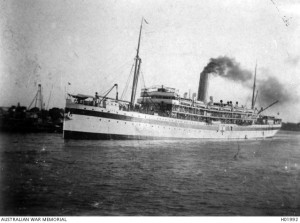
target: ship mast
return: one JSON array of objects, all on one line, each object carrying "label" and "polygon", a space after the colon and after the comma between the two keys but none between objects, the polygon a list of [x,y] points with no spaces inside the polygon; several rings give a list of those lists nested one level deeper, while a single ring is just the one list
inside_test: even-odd
[{"label": "ship mast", "polygon": [[132,89],[131,100],[131,106],[133,107],[134,105],[136,93],[137,85],[140,71],[141,59],[139,56],[140,41],[141,39],[142,26],[144,19],[143,17],[141,22],[140,29],[138,42],[137,53],[135,59],[135,64],[134,73]]},{"label": "ship mast", "polygon": [[256,76],[257,64],[256,62],[255,71],[254,80],[253,87],[252,102],[251,109],[254,109],[255,103],[255,99],[256,101],[255,97],[256,83]]}]

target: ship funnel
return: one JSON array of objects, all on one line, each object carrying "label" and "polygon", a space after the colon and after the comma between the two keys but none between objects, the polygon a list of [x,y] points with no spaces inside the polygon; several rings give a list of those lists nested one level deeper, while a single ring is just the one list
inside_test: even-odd
[{"label": "ship funnel", "polygon": [[203,72],[200,74],[200,78],[198,92],[198,96],[197,100],[200,101],[206,102],[207,100],[208,81],[208,77],[209,73],[205,72]]}]

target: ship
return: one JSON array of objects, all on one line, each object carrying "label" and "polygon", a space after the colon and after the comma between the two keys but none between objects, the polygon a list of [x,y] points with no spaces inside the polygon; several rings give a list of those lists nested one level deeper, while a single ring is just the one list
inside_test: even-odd
[{"label": "ship", "polygon": [[[61,133],[63,124],[63,109],[56,108],[46,109],[43,102],[42,89],[42,85],[39,83],[37,92],[31,103],[28,108],[25,106],[21,106],[19,102],[16,107],[15,105],[8,107],[0,107],[0,131],[7,132],[30,133],[48,132],[50,133],[57,132]],[[32,107],[30,106],[35,105]]]},{"label": "ship", "polygon": [[[264,111],[278,102],[277,100],[264,109],[259,110],[255,108],[256,69],[254,79],[251,109],[231,101],[225,102],[214,102],[212,97],[207,101],[208,74],[201,72],[197,96],[188,97],[186,92],[182,98],[177,89],[162,85],[158,85],[141,89],[140,97],[136,100],[136,96],[137,86],[140,74],[141,64],[141,59],[139,53],[143,21],[143,19],[140,26],[137,50],[135,58],[133,81],[130,101],[120,100],[118,97],[118,85],[114,84],[105,95],[101,96],[96,92],[94,96],[82,94],[67,94],[63,127],[63,138],[66,139],[256,139],[273,137],[281,127],[281,119],[274,116],[262,115]],[[114,89],[117,91],[115,97],[108,97],[108,95]]]}]

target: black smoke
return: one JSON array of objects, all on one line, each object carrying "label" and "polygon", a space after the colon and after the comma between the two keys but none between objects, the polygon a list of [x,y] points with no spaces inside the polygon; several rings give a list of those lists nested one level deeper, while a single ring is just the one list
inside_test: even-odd
[{"label": "black smoke", "polygon": [[[265,107],[278,99],[281,104],[288,102],[300,100],[293,96],[291,89],[287,89],[283,83],[279,82],[279,80],[275,77],[270,74],[269,70],[261,68],[257,71],[257,75],[256,88],[258,90],[258,94],[257,98],[256,105]],[[223,78],[227,79],[231,81],[236,81],[242,84],[246,89],[252,89],[253,85],[253,80],[254,76],[252,72],[246,69],[242,68],[240,64],[234,58],[230,58],[226,56],[220,56],[216,58],[211,58],[209,62],[201,73],[207,73],[215,75],[218,75]]]},{"label": "black smoke", "polygon": [[265,79],[257,81],[257,85],[256,89],[258,90],[257,104],[260,106],[266,107],[266,106],[275,101],[278,100],[280,104],[284,104],[285,103],[294,101],[298,101],[298,99],[292,94],[291,89],[287,89],[284,84],[280,83],[278,79],[273,76],[269,76]]},{"label": "black smoke", "polygon": [[234,81],[245,82],[251,79],[252,77],[252,73],[246,69],[242,69],[239,63],[235,61],[235,59],[227,57],[228,56],[221,56],[217,58],[211,58],[209,63],[207,65],[202,72],[215,74],[220,76]]}]

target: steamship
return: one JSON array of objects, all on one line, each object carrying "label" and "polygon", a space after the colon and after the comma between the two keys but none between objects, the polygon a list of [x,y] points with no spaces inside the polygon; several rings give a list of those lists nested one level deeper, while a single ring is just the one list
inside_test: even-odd
[{"label": "steamship", "polygon": [[[236,103],[228,102],[214,102],[212,98],[207,102],[208,72],[201,72],[198,91],[198,96],[188,97],[186,93],[182,98],[176,89],[160,85],[150,87],[141,89],[140,97],[136,101],[135,99],[141,64],[141,59],[139,53],[143,19],[140,28],[137,51],[136,55],[131,96],[131,101],[118,100],[118,85],[114,84],[106,95],[100,96],[96,93],[94,96],[79,94],[68,94],[66,101],[65,114],[63,128],[63,137],[66,139],[176,139],[202,139],[244,139],[273,137],[281,127],[281,120],[272,116],[262,115],[263,111],[277,103],[277,101],[273,103],[264,109],[258,110],[255,107],[255,91],[256,71],[254,78],[252,101],[252,108],[247,108]],[[116,89],[116,96],[113,98],[107,95],[114,89]]]}]

